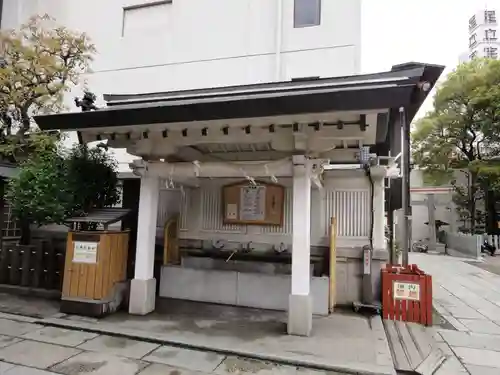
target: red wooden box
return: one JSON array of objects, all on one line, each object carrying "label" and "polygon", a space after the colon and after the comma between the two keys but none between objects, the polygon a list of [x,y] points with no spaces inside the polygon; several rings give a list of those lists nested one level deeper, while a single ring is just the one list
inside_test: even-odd
[{"label": "red wooden box", "polygon": [[407,267],[388,265],[382,271],[382,312],[384,320],[385,319],[419,323],[428,326],[432,326],[432,276],[426,274],[415,265],[410,265]]}]

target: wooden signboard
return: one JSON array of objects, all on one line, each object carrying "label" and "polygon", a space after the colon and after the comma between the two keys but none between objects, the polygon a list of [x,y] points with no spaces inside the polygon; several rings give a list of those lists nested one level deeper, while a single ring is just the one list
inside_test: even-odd
[{"label": "wooden signboard", "polygon": [[260,181],[256,181],[256,185],[250,184],[247,180],[240,182],[231,184],[224,186],[222,190],[223,198],[223,220],[225,224],[274,225],[282,225],[283,220],[284,200],[284,187],[280,185]]}]

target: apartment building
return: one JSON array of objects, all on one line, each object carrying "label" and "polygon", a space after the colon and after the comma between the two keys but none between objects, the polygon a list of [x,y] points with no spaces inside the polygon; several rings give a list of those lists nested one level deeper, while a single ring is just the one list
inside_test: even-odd
[{"label": "apartment building", "polygon": [[488,8],[475,12],[469,19],[468,24],[469,35],[468,33],[468,51],[463,53],[460,57],[460,61],[463,62],[469,61],[476,57],[499,59],[500,47],[500,36],[498,28],[498,23],[496,10]]}]

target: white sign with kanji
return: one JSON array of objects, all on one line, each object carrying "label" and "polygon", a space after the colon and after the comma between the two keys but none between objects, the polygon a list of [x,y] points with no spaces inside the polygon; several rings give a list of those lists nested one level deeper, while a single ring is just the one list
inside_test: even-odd
[{"label": "white sign with kanji", "polygon": [[420,285],[417,283],[401,282],[393,281],[393,296],[394,300],[407,300],[420,301]]},{"label": "white sign with kanji", "polygon": [[97,263],[97,254],[98,242],[87,242],[75,241],[74,246],[73,263]]}]

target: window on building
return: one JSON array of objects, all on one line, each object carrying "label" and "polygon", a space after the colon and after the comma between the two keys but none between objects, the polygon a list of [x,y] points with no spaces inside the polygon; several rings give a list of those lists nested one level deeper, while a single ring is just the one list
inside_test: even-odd
[{"label": "window on building", "polygon": [[485,40],[488,41],[496,41],[497,39],[496,34],[496,30],[494,29],[487,29],[489,30],[485,30]]},{"label": "window on building", "polygon": [[477,57],[477,51],[474,51],[470,53],[469,58],[471,60],[472,60]]},{"label": "window on building", "polygon": [[321,19],[321,0],[294,0],[294,27],[297,28],[302,27],[315,26],[320,25]]},{"label": "window on building", "polygon": [[476,35],[475,33],[473,34],[469,37],[469,47],[473,47],[477,44]]},{"label": "window on building", "polygon": [[150,2],[123,8],[122,37],[135,36],[147,33],[153,33],[159,30],[164,30],[168,23],[170,6],[173,0],[165,0],[159,1]]},{"label": "window on building", "polygon": [[487,47],[484,49],[485,55],[485,57],[495,59],[499,58],[498,57],[498,48],[494,47]]},{"label": "window on building", "polygon": [[470,30],[474,29],[477,25],[476,17],[474,16],[469,19],[469,30]]},{"label": "window on building", "polygon": [[496,23],[496,11],[492,10],[493,11],[485,11],[485,22],[488,23]]}]

